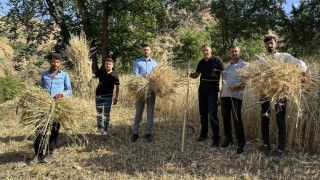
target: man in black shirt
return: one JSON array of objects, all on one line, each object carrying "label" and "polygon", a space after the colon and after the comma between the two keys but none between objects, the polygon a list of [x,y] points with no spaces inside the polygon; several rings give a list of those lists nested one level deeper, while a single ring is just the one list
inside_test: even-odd
[{"label": "man in black shirt", "polygon": [[[96,90],[96,109],[98,114],[97,119],[97,127],[98,129],[97,134],[101,134],[103,139],[107,139],[108,128],[109,126],[110,114],[112,102],[113,101],[113,105],[117,104],[119,91],[119,84],[120,86],[118,74],[114,71],[113,70],[113,61],[111,58],[107,58],[104,65],[98,72],[99,84]],[[102,110],[104,110],[103,115],[104,113],[104,129],[102,132]],[[112,99],[113,96],[114,86],[116,86],[116,94],[114,98],[115,99]]]},{"label": "man in black shirt", "polygon": [[199,92],[198,96],[199,100],[199,107],[201,123],[201,130],[200,135],[197,141],[201,142],[207,139],[208,133],[208,116],[209,114],[210,123],[212,130],[213,136],[213,140],[212,147],[219,147],[219,138],[220,140],[219,131],[219,123],[217,114],[218,104],[218,97],[220,77],[224,70],[224,65],[222,60],[218,57],[211,54],[211,47],[208,45],[202,45],[202,54],[204,58],[201,60],[199,62],[195,73],[191,73],[191,70],[187,70],[187,74],[192,78],[198,78],[201,73],[200,79]]}]

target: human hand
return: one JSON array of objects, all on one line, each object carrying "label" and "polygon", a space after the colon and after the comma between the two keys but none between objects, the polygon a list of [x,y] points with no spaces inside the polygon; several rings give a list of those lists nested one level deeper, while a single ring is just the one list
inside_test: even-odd
[{"label": "human hand", "polygon": [[117,96],[115,99],[114,97],[113,104],[114,105],[116,105],[118,101],[118,100]]},{"label": "human hand", "polygon": [[63,97],[63,94],[56,94],[54,98],[57,99],[59,99]]},{"label": "human hand", "polygon": [[189,75],[191,74],[191,70],[189,68],[186,72],[186,75],[190,76]]},{"label": "human hand", "polygon": [[234,89],[234,86],[233,85],[229,85],[227,88],[227,91],[230,92]]}]

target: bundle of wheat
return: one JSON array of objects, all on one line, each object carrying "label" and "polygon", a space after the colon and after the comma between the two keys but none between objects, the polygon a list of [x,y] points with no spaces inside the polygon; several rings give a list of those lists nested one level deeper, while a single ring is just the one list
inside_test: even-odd
[{"label": "bundle of wheat", "polygon": [[54,99],[43,89],[39,87],[32,86],[23,91],[19,98],[18,104],[20,116],[20,124],[23,129],[28,129],[31,135],[37,129],[42,131],[38,133],[44,134],[44,135],[51,132],[47,130],[51,128],[53,121],[60,123],[69,134],[76,133],[81,133],[82,123],[88,120],[96,120],[96,112],[95,107],[93,103],[89,103],[82,99],[73,97],[69,97],[60,99]]},{"label": "bundle of wheat", "polygon": [[300,98],[302,93],[307,93],[310,89],[314,89],[319,81],[319,77],[314,74],[312,69],[308,70],[306,74],[306,83],[300,83],[303,78],[300,67],[294,64],[288,63],[283,59],[278,60],[275,56],[267,56],[263,58],[263,62],[260,61],[251,63],[248,67],[240,69],[239,73],[242,77],[245,83],[249,85],[249,87],[257,91],[261,94],[271,99],[272,102],[282,99],[290,98],[294,103],[298,104]]},{"label": "bundle of wheat", "polygon": [[73,89],[73,93],[78,96],[82,97],[86,97],[90,90],[90,86],[87,85],[89,84],[92,77],[92,73],[90,65],[88,65],[89,55],[90,50],[88,41],[83,33],[82,32],[79,36],[75,35],[71,35],[71,37],[69,41],[69,45],[66,47],[65,52],[73,64],[73,73],[75,77],[72,81]]},{"label": "bundle of wheat", "polygon": [[140,76],[133,76],[126,84],[128,90],[131,95],[133,95],[138,101],[138,99],[141,100],[145,99],[150,96],[149,86],[149,82],[148,78],[147,78]]},{"label": "bundle of wheat", "polygon": [[150,77],[150,82],[149,87],[151,92],[162,98],[167,99],[173,97],[176,93],[176,88],[180,86],[182,81],[181,81],[180,77],[170,64],[166,63],[161,63],[151,72]]}]

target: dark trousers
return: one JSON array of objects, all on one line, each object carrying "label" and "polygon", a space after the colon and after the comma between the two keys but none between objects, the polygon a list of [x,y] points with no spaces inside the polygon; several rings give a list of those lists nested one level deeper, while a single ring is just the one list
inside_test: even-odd
[{"label": "dark trousers", "polygon": [[218,106],[217,105],[218,91],[214,91],[212,92],[199,92],[198,96],[199,100],[199,108],[201,124],[201,128],[200,137],[205,138],[207,138],[208,134],[208,117],[209,115],[210,124],[212,129],[213,137],[213,141],[218,143],[220,138],[219,133],[219,123],[217,113]]},{"label": "dark trousers", "polygon": [[230,97],[222,97],[221,100],[221,111],[223,119],[226,140],[230,142],[233,142],[232,137],[231,117],[231,113],[235,129],[237,140],[238,146],[240,147],[244,147],[246,142],[245,137],[241,116],[242,100]]},{"label": "dark trousers", "polygon": [[[276,115],[276,121],[278,128],[278,149],[281,150],[285,150],[286,142],[286,124],[285,120],[286,108],[286,100],[280,100],[275,103]],[[269,135],[269,130],[270,112],[271,106],[270,101],[268,98],[262,97],[260,98],[261,104],[261,112],[262,116],[261,119],[261,129],[263,141],[264,144],[270,146]]]},{"label": "dark trousers", "polygon": [[[36,131],[36,139],[34,143],[34,145],[35,155],[39,157],[39,158],[43,158],[45,155],[49,153],[49,145],[53,143],[51,142],[56,142],[58,137],[60,128],[60,124],[55,122],[53,122],[51,130],[51,134],[49,138],[49,142],[47,141],[46,132],[48,130],[47,128],[44,132],[43,129],[45,127],[39,127]],[[45,154],[44,152],[45,150]]]}]

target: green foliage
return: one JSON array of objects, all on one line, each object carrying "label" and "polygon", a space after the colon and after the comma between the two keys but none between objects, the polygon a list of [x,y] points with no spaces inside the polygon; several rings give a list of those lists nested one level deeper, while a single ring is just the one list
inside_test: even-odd
[{"label": "green foliage", "polygon": [[20,41],[12,41],[14,42],[11,42],[8,44],[12,47],[14,51],[14,55],[18,55],[22,53],[28,46],[28,45]]},{"label": "green foliage", "polygon": [[283,43],[282,50],[289,52],[297,56],[304,56],[316,54],[320,54],[320,20],[319,16],[320,12],[320,0],[310,0],[306,1],[302,1],[299,7],[292,6],[292,10],[290,13],[290,17],[286,18],[283,24],[281,25],[282,27],[279,31],[279,33],[283,39]]},{"label": "green foliage", "polygon": [[176,60],[174,61],[179,61],[188,62],[189,60],[194,61],[198,61],[203,58],[202,57],[201,49],[202,45],[206,44],[210,45],[211,41],[208,31],[201,31],[199,27],[196,27],[196,25],[192,25],[185,27],[181,27],[179,31],[178,30],[178,35],[179,39],[178,40],[178,44],[173,47],[173,51],[175,55],[174,59]]},{"label": "green foliage", "polygon": [[252,34],[250,38],[246,39],[242,39],[244,38],[235,41],[235,45],[239,46],[241,49],[241,58],[245,61],[247,61],[256,60],[258,55],[264,54],[266,50],[265,49],[263,41],[264,37],[258,34]]},{"label": "green foliage", "polygon": [[212,35],[212,39],[218,38],[218,41],[221,42],[221,48],[217,49],[217,54],[222,57],[226,56],[229,47],[233,45],[237,39],[249,39],[254,32],[260,35],[265,35],[268,31],[268,30],[276,28],[277,24],[282,20],[285,15],[284,10],[281,8],[284,1],[282,0],[248,0],[244,1],[234,0],[212,0],[211,13],[217,21],[216,29],[214,30]]},{"label": "green foliage", "polygon": [[24,88],[26,88],[25,84],[24,84],[20,82],[14,78],[10,76],[2,78],[0,78],[0,103],[2,103],[15,98]]}]

